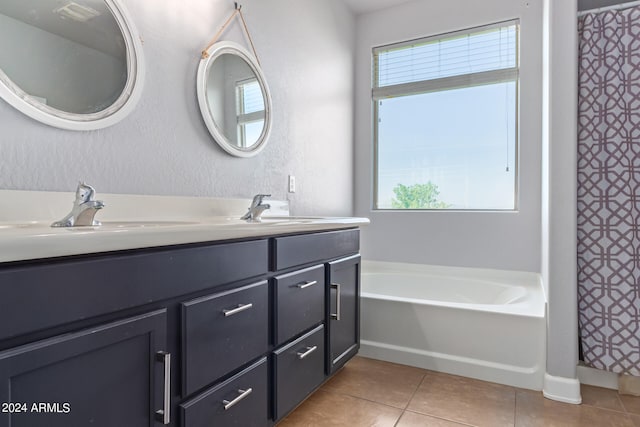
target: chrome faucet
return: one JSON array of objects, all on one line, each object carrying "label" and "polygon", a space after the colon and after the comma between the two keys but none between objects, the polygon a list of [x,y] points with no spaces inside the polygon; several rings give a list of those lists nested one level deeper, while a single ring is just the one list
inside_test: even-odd
[{"label": "chrome faucet", "polygon": [[261,216],[264,211],[271,208],[269,204],[262,204],[263,199],[267,197],[271,197],[271,194],[259,194],[255,195],[247,213],[240,218],[249,222],[261,222]]},{"label": "chrome faucet", "polygon": [[94,217],[98,210],[102,209],[104,205],[103,201],[94,200],[95,193],[95,189],[86,183],[79,182],[76,192],[76,197],[71,212],[61,220],[51,224],[51,227],[65,227],[88,226],[99,226],[101,222],[94,220]]}]

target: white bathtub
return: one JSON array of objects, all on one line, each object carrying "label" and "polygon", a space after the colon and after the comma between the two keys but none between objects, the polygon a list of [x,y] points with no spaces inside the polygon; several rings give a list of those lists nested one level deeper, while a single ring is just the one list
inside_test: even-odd
[{"label": "white bathtub", "polygon": [[546,305],[540,275],[534,273],[479,269],[443,267],[410,264],[363,261],[362,271],[361,310],[361,355],[368,357],[535,390],[542,390],[546,356]]}]

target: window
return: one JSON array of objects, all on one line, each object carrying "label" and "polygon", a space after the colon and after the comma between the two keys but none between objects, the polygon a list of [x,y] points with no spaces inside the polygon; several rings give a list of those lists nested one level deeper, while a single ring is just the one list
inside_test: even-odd
[{"label": "window", "polygon": [[254,145],[258,140],[264,127],[265,109],[261,88],[257,79],[254,78],[236,82],[237,128],[239,145],[244,148]]},{"label": "window", "polygon": [[517,156],[517,103],[519,63],[518,52],[518,22],[511,21],[453,33],[374,48],[373,53],[373,88],[375,153],[374,168],[374,209],[516,210]]}]

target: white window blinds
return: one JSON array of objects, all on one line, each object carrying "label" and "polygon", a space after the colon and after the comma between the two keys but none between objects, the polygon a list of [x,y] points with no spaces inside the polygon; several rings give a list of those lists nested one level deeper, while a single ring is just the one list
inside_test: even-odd
[{"label": "white window blinds", "polygon": [[374,60],[373,93],[374,99],[378,99],[414,93],[423,93],[513,80],[517,79],[518,69],[517,57],[518,38],[517,21],[511,21],[478,28],[386,46],[374,48]]}]

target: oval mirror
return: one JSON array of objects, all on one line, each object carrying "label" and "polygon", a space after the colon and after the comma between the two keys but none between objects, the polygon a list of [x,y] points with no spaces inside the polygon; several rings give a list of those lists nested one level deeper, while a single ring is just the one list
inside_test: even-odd
[{"label": "oval mirror", "polygon": [[143,80],[143,63],[141,43],[133,25],[122,6],[115,0],[1,0],[0,5],[0,96],[20,111],[39,121],[55,127],[73,130],[90,130],[110,126],[123,118],[132,110],[140,96]]},{"label": "oval mirror", "polygon": [[225,41],[213,44],[207,51],[208,56],[200,61],[197,78],[197,92],[200,109],[207,128],[217,143],[228,153],[240,157],[254,156],[264,148],[270,132],[271,124],[271,98],[265,78],[254,56],[241,46],[233,42]]}]

